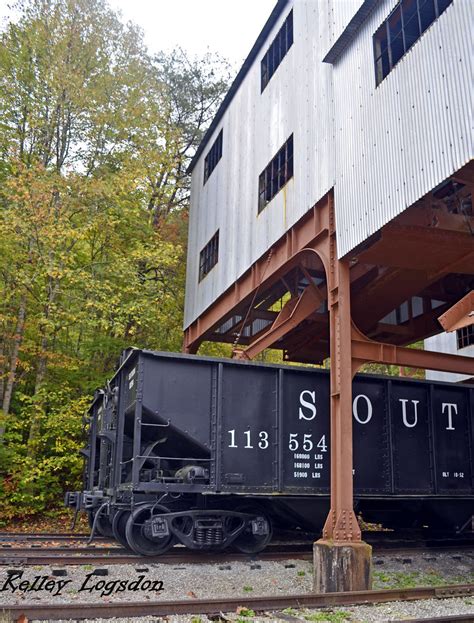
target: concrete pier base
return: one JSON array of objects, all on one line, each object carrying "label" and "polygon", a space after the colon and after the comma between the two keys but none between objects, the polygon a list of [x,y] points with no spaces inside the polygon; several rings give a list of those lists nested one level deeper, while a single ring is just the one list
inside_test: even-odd
[{"label": "concrete pier base", "polygon": [[313,592],[320,593],[349,591],[372,590],[372,547],[364,542],[342,543],[321,539],[314,543],[314,576]]}]

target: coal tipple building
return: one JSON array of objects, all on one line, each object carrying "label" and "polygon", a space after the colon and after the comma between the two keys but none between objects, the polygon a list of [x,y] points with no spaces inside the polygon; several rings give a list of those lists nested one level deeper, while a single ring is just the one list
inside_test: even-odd
[{"label": "coal tipple building", "polygon": [[370,558],[353,513],[352,469],[351,377],[365,362],[378,362],[473,375],[472,358],[407,349],[407,345],[441,332],[439,316],[459,313],[461,303],[472,293],[474,278],[473,158],[470,29],[474,5],[468,0],[279,0],[212,123],[191,165],[192,183],[185,319],[185,351],[196,352],[203,340],[233,343],[236,357],[251,359],[268,347],[281,349],[285,360],[316,364],[331,356],[331,509],[316,554],[316,590],[327,590],[327,564],[347,556],[354,571],[351,577],[334,579],[330,589],[365,588],[369,580],[358,576],[356,569]]}]

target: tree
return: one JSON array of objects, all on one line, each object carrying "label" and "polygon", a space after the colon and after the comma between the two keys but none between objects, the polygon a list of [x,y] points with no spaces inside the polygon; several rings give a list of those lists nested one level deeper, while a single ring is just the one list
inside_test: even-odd
[{"label": "tree", "polygon": [[153,58],[147,54],[139,31],[131,25],[124,26],[102,0],[21,0],[18,4],[19,22],[8,24],[0,39],[0,158],[0,404],[4,408],[0,424],[0,439],[6,425],[3,461],[8,492],[17,504],[31,504],[31,486],[40,487],[42,469],[33,480],[26,475],[41,464],[45,470],[62,461],[45,440],[51,416],[69,410],[77,418],[77,405],[110,374],[122,348],[132,345],[173,351],[181,348],[185,239],[189,182],[185,169],[225,89],[228,66],[220,60],[188,59],[182,50]]}]

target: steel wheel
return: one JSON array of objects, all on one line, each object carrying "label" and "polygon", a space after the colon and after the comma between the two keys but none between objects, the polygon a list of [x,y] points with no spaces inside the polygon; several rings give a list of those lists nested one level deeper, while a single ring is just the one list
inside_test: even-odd
[{"label": "steel wheel", "polygon": [[128,549],[130,549],[126,536],[126,525],[131,513],[129,510],[119,510],[114,513],[112,524],[113,535],[116,540],[122,545]]},{"label": "steel wheel", "polygon": [[248,554],[254,554],[263,550],[271,540],[272,536],[272,523],[267,513],[261,508],[254,506],[244,506],[236,508],[236,511],[252,515],[252,519],[248,521],[244,531],[233,541],[232,545],[240,552]]},{"label": "steel wheel", "polygon": [[168,535],[157,537],[152,535],[150,526],[146,523],[154,516],[163,514],[169,512],[166,507],[159,505],[148,505],[137,508],[129,517],[126,526],[126,537],[129,547],[136,553],[140,555],[149,556],[159,555],[165,553],[174,543],[173,535],[170,530]]},{"label": "steel wheel", "polygon": [[109,538],[113,537],[112,525],[109,517],[103,512],[101,512],[97,520],[96,527],[96,531],[102,536]]}]

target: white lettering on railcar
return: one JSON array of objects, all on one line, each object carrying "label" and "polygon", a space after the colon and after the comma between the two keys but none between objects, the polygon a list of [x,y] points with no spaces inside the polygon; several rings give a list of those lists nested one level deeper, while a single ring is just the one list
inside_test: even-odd
[{"label": "white lettering on railcar", "polygon": [[[300,393],[299,402],[300,400],[299,415],[299,419],[303,419],[309,421],[314,419],[317,413],[317,410],[315,402],[316,400],[316,391],[304,390]],[[302,407],[307,409],[311,412],[307,416],[303,411]],[[304,398],[305,395],[309,396],[313,400],[310,402]]]},{"label": "white lettering on railcar", "polygon": [[[264,450],[269,447],[269,435],[267,431],[260,431],[257,433],[259,439],[258,444],[258,448]],[[243,433],[245,443],[244,448],[247,449],[253,449],[252,436],[255,434],[250,430],[248,430]],[[228,445],[229,448],[238,448],[239,446],[236,441],[236,429],[231,430],[227,431],[230,436],[230,442]]]},{"label": "white lettering on railcar", "polygon": [[297,471],[295,472],[294,473],[294,477],[297,478],[306,478],[308,477],[308,473],[306,472],[301,472]]},{"label": "white lettering on railcar", "polygon": [[458,405],[455,403],[442,403],[442,411],[443,415],[447,406],[448,425],[445,430],[455,430],[455,429],[453,425],[453,413],[457,415],[458,413]]},{"label": "white lettering on railcar", "polygon": [[408,399],[398,399],[402,404],[402,416],[404,425],[409,428],[415,427],[417,423],[418,419],[418,408],[419,400],[412,400],[410,401],[413,405],[414,413],[414,417],[412,423],[408,422],[407,411],[407,404],[409,401]]},{"label": "white lettering on railcar", "polygon": [[[365,394],[360,394],[354,398],[353,405],[353,415],[356,420],[361,424],[366,424],[372,419],[373,409],[372,404],[369,398]],[[360,399],[365,400],[367,407],[367,412],[366,419],[362,420],[359,416],[358,409],[358,404]]]}]

